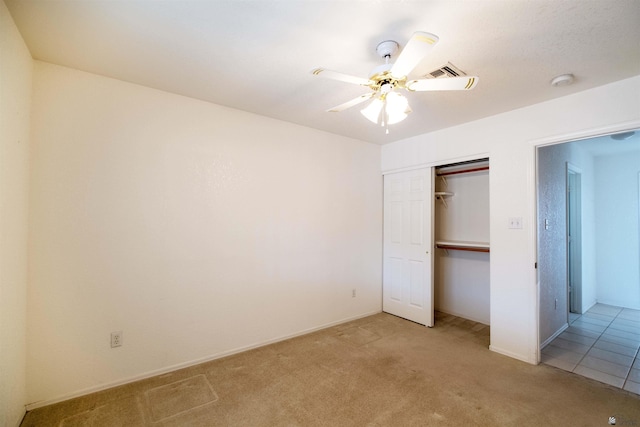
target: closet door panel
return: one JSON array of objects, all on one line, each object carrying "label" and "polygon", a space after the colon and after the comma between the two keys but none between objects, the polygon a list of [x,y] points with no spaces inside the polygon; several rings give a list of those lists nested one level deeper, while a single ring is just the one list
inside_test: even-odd
[{"label": "closet door panel", "polygon": [[386,264],[391,279],[387,281],[390,285],[389,296],[393,301],[400,302],[402,298],[402,291],[401,287],[402,281],[402,268],[403,260],[400,258],[390,258]]},{"label": "closet door panel", "polygon": [[410,232],[411,236],[410,241],[412,245],[422,246],[424,237],[424,217],[425,213],[424,206],[424,201],[420,200],[410,200]]},{"label": "closet door panel", "polygon": [[412,260],[409,262],[410,268],[410,286],[409,303],[410,305],[419,309],[423,308],[424,300],[424,296],[423,296],[425,284],[424,271],[424,263],[420,261]]},{"label": "closet door panel", "polygon": [[433,263],[432,259],[433,211],[433,172],[430,168],[384,175],[384,216],[383,275],[383,310],[387,312],[427,326],[433,326]]}]

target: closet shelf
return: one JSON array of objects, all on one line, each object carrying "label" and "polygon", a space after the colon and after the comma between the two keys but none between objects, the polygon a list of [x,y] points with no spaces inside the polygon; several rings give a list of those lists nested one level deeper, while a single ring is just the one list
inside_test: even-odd
[{"label": "closet shelf", "polygon": [[436,248],[448,250],[460,250],[464,251],[485,252],[490,252],[490,246],[488,242],[481,242],[459,241],[446,241],[442,240],[440,241],[436,241],[435,244]]},{"label": "closet shelf", "polygon": [[449,192],[445,192],[439,191],[441,192],[434,192],[435,198],[437,200],[441,200],[446,208],[447,207],[448,207],[445,197],[449,197],[454,195],[454,193]]},{"label": "closet shelf", "polygon": [[441,196],[439,197],[446,196],[453,196],[454,194],[455,193],[447,192],[436,192],[434,193],[436,197]]}]

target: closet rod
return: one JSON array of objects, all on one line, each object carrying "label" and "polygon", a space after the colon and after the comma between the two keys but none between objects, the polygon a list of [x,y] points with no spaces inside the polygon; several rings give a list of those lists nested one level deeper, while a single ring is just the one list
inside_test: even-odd
[{"label": "closet rod", "polygon": [[443,176],[459,174],[466,173],[474,172],[478,171],[489,170],[489,166],[485,166],[481,167],[465,169],[447,172],[439,172],[435,174],[438,176]]}]

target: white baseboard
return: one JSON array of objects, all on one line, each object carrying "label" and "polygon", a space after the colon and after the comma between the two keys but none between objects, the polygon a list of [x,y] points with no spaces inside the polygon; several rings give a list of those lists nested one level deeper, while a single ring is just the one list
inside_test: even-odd
[{"label": "white baseboard", "polygon": [[545,347],[552,341],[556,338],[569,327],[569,323],[565,323],[562,327],[553,334],[542,343],[541,342],[540,348],[541,350]]},{"label": "white baseboard", "polygon": [[598,301],[594,300],[589,304],[588,304],[586,308],[584,306],[582,309],[582,314],[586,313],[586,312],[598,303],[596,302]]},{"label": "white baseboard", "polygon": [[458,312],[454,310],[450,310],[446,308],[437,308],[436,311],[438,311],[442,313],[451,315],[465,319],[480,323],[485,325],[490,326],[490,323],[488,319],[484,319],[476,318],[475,316],[471,316],[467,314]]},{"label": "white baseboard", "polygon": [[175,371],[250,350],[311,333],[334,326],[383,312],[377,309],[376,311],[364,313],[304,330],[298,332],[227,351],[222,352],[194,360],[173,365],[163,368],[147,372],[120,380],[87,388],[54,398],[31,403],[25,405],[26,410],[28,411],[82,396],[141,380]]},{"label": "white baseboard", "polygon": [[597,300],[595,304],[602,304],[616,307],[633,309],[636,310],[640,310],[640,305],[634,304],[629,304],[629,303],[625,301],[621,301],[617,300],[618,301],[608,300]]},{"label": "white baseboard", "polygon": [[537,365],[537,361],[535,355],[532,355],[528,358],[518,353],[516,353],[503,349],[497,347],[491,344],[489,347],[490,350],[503,355],[522,361],[530,364]]},{"label": "white baseboard", "polygon": [[15,427],[19,427],[22,423],[26,414],[26,408],[25,408],[22,414],[23,415],[18,416],[18,417],[17,421],[13,424]]}]

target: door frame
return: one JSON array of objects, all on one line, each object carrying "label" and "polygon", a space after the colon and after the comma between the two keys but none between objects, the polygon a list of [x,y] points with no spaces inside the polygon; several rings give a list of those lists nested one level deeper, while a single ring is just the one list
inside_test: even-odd
[{"label": "door frame", "polygon": [[[581,192],[582,170],[578,167],[569,162],[566,162],[566,185],[567,195],[566,200],[567,226],[566,230],[567,248],[567,318],[569,324],[570,322],[569,313],[582,313],[582,196]],[[573,181],[574,186],[571,192],[572,182]]]},{"label": "door frame", "polygon": [[567,133],[554,135],[548,137],[533,139],[528,141],[532,150],[531,161],[528,173],[529,187],[532,200],[530,204],[530,214],[538,226],[532,228],[531,232],[533,236],[532,240],[533,244],[533,252],[536,270],[535,275],[536,302],[535,317],[536,332],[535,351],[535,362],[540,364],[541,354],[540,329],[540,283],[539,272],[537,263],[539,250],[539,222],[538,211],[539,207],[538,192],[538,154],[537,149],[541,147],[587,139],[608,135],[621,132],[636,130],[640,128],[640,120],[631,120],[610,125],[583,129]]}]

